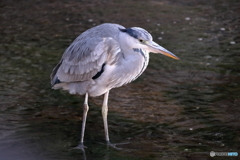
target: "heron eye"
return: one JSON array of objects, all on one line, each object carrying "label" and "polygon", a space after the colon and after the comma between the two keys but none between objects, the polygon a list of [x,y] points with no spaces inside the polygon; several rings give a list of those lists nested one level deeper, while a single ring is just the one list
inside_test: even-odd
[{"label": "heron eye", "polygon": [[142,39],[138,39],[140,40],[138,41],[142,43],[144,41]]}]

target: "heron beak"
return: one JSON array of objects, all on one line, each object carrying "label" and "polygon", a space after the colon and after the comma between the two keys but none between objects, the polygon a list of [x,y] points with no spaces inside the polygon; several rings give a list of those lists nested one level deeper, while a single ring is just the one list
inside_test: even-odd
[{"label": "heron beak", "polygon": [[151,52],[156,53],[160,53],[171,58],[179,60],[179,58],[175,55],[166,49],[162,47],[156,43],[152,41],[150,41],[146,42],[146,43],[150,51]]}]

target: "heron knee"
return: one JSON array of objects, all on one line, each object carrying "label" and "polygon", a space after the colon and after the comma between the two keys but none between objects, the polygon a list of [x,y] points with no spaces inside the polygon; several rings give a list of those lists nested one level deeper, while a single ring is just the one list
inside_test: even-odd
[{"label": "heron knee", "polygon": [[89,108],[88,104],[84,104],[83,107],[84,112],[88,112]]},{"label": "heron knee", "polygon": [[108,110],[108,106],[104,105],[102,107],[102,116],[105,117],[107,116]]}]

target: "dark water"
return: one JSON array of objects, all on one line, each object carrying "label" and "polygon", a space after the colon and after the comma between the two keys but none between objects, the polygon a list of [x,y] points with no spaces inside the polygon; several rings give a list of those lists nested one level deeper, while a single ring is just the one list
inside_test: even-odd
[{"label": "dark water", "polygon": [[[239,11],[240,4],[238,0],[214,0],[210,1],[202,0],[180,0],[176,2],[171,0],[155,1],[117,1],[113,0],[97,1],[53,1],[14,1],[9,0],[1,2],[0,49],[0,157],[4,160],[51,160],[66,159],[70,160],[81,159],[128,160],[189,159],[212,159],[209,155],[210,151],[235,152],[240,153],[240,58],[240,35],[239,31],[240,20]],[[110,93],[109,106],[109,126],[110,138],[113,143],[131,142],[129,144],[120,146],[122,150],[107,148],[104,144],[104,134],[101,113],[102,97],[90,98],[90,110],[88,115],[85,139],[86,153],[85,157],[81,151],[72,149],[78,144],[80,134],[83,97],[70,95],[66,92],[50,90],[49,75],[63,52],[73,39],[86,29],[105,22],[119,23],[127,27],[134,26],[140,26],[151,32],[155,41],[174,53],[182,60],[178,61],[159,55],[151,54],[150,63],[146,71],[137,81],[117,89],[113,89]],[[229,157],[218,157],[218,159],[229,159]]]}]

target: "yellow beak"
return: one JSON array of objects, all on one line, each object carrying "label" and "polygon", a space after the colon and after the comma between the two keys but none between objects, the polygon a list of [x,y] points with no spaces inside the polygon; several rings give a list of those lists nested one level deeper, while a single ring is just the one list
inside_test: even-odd
[{"label": "yellow beak", "polygon": [[147,41],[149,42],[146,42],[147,47],[148,46],[150,52],[156,53],[160,53],[171,58],[179,60],[179,58],[175,55],[166,49],[156,43],[152,41]]}]

